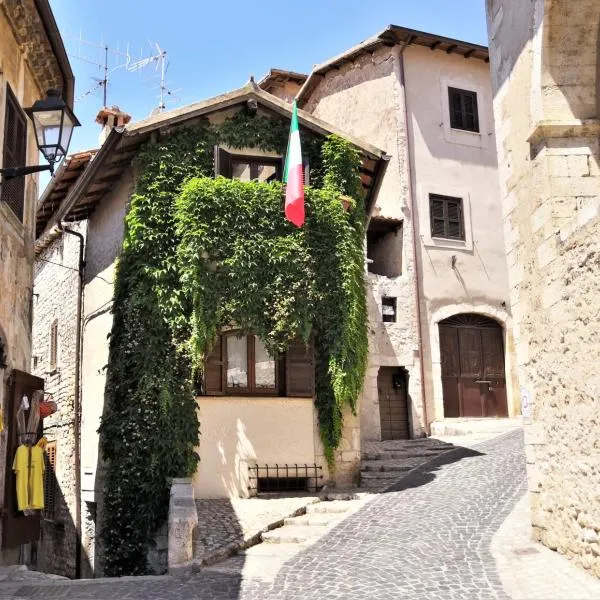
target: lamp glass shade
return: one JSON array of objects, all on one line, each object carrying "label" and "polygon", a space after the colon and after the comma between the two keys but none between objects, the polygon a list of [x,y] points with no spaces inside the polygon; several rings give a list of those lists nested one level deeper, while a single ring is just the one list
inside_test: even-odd
[{"label": "lamp glass shade", "polygon": [[55,90],[49,90],[47,97],[43,100],[37,101],[30,109],[26,109],[33,123],[38,147],[49,163],[53,164],[63,158],[67,153],[74,127],[80,125],[75,116]]}]

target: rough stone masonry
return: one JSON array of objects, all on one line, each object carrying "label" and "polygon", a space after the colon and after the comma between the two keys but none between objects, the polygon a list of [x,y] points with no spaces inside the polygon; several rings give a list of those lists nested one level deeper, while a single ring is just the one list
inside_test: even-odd
[{"label": "rough stone masonry", "polygon": [[600,197],[598,83],[597,79],[599,3],[593,0],[534,0],[530,2],[487,0],[488,27],[495,99],[494,106],[505,224],[505,237],[517,349],[518,369],[524,412],[530,416],[526,429],[526,451],[534,537],[600,577],[600,320]]}]

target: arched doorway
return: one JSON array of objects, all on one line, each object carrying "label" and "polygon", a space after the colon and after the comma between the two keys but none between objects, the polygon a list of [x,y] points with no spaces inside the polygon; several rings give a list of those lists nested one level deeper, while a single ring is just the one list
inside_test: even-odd
[{"label": "arched doorway", "polygon": [[508,417],[504,357],[503,329],[499,323],[482,315],[468,313],[455,315],[440,322],[439,327],[444,413],[445,418],[460,417]]}]

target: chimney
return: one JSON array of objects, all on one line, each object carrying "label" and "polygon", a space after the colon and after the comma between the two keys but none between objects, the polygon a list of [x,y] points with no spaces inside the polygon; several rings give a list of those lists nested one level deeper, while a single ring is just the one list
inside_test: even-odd
[{"label": "chimney", "polygon": [[111,107],[103,107],[99,112],[96,118],[96,122],[102,126],[102,127],[99,137],[99,145],[102,145],[110,133],[113,127],[123,127],[130,122],[132,116],[120,110],[118,106],[113,106]]}]

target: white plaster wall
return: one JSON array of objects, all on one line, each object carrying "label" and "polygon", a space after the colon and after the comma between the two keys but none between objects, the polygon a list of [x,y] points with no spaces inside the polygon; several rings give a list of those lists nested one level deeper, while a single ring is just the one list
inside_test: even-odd
[{"label": "white plaster wall", "polygon": [[[438,323],[442,319],[460,312],[474,312],[491,315],[504,325],[509,318],[508,308],[509,296],[502,219],[502,208],[499,188],[489,65],[480,60],[439,52],[415,45],[407,48],[403,54],[413,191],[418,247],[422,325],[422,348],[425,359],[425,384],[429,420],[443,418]],[[429,197],[431,193],[462,197],[465,228],[465,241],[432,239],[430,233]],[[449,121],[448,86],[477,92],[480,134],[450,129]],[[513,393],[512,358],[506,356],[509,414],[514,414]],[[512,349],[511,339],[506,348]],[[452,268],[452,256],[456,264]]]},{"label": "white plaster wall", "polygon": [[314,418],[314,405],[311,398],[247,397],[222,396],[220,397],[198,397],[198,410],[201,434],[199,452],[201,458],[193,482],[196,498],[243,497],[248,495],[248,467],[254,465],[314,464],[321,444],[315,439]]}]

